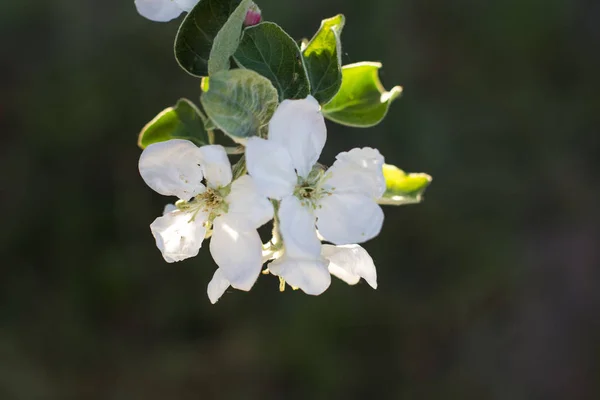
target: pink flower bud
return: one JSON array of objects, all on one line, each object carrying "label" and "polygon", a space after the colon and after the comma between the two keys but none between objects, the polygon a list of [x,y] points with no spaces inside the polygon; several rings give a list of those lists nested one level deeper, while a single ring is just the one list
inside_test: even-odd
[{"label": "pink flower bud", "polygon": [[256,4],[253,3],[248,10],[245,18],[244,25],[245,26],[252,26],[256,25],[261,22],[261,11]]}]

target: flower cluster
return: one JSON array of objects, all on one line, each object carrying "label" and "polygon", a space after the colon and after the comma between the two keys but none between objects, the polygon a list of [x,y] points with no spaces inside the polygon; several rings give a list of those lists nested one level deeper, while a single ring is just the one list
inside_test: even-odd
[{"label": "flower cluster", "polygon": [[[142,153],[139,162],[139,171],[145,182],[155,191],[166,196],[175,196],[180,200],[165,208],[164,215],[157,218],[150,226],[158,247],[166,262],[175,262],[196,256],[205,238],[210,237],[210,252],[218,267],[208,287],[208,296],[214,304],[229,287],[248,291],[257,279],[264,263],[269,262],[268,271],[294,287],[312,295],[322,294],[329,286],[332,274],[350,284],[356,284],[362,276],[374,289],[377,285],[376,271],[372,259],[359,244],[379,235],[383,221],[383,213],[376,201],[386,189],[382,169],[384,158],[377,150],[369,148],[355,149],[339,154],[330,169],[316,163],[326,142],[326,126],[317,101],[310,97],[300,100],[284,100],[270,120],[267,138],[252,137],[246,143],[246,163],[248,173],[234,179],[230,163],[224,148],[218,145],[197,146],[188,140],[174,139],[149,145]],[[262,244],[256,229],[274,218],[274,239],[265,245]],[[322,240],[333,244],[321,244]]]},{"label": "flower cluster", "polygon": [[[372,257],[359,245],[379,235],[385,216],[379,204],[400,205],[419,203],[432,178],[426,174],[408,174],[395,166],[386,164],[378,150],[369,147],[352,149],[338,154],[329,168],[318,162],[327,139],[325,119],[342,125],[365,129],[383,121],[391,104],[403,90],[397,85],[387,92],[379,79],[380,62],[364,62],[342,65],[340,37],[346,18],[341,14],[324,20],[311,40],[296,41],[277,24],[262,20],[261,11],[252,0],[134,0],[138,12],[150,20],[167,22],[186,12],[175,39],[174,54],[178,65],[190,75],[200,79],[201,107],[184,98],[160,113],[142,129],[137,143],[143,150],[139,160],[139,172],[148,186],[160,194],[178,198],[149,226],[165,262],[173,263],[196,256],[206,238],[217,268],[207,290],[210,301],[215,304],[229,287],[249,291],[262,273],[278,276],[280,291],[288,285],[311,295],[320,295],[331,285],[331,274],[353,286],[363,278],[372,288],[377,288],[377,274]],[[267,223],[272,223],[272,237],[264,244],[257,230]],[[223,147],[217,143],[220,134],[232,140],[237,146]],[[232,167],[228,156],[242,155]]]}]

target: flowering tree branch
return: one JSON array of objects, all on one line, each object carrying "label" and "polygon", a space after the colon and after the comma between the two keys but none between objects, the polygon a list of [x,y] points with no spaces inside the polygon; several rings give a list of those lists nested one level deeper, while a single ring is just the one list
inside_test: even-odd
[{"label": "flowering tree branch", "polygon": [[[363,279],[373,288],[377,288],[377,274],[372,258],[359,244],[378,237],[385,219],[381,205],[419,204],[432,178],[426,174],[410,174],[384,162],[384,156],[376,149],[365,147],[340,152],[329,169],[317,162],[327,141],[326,119],[346,126],[364,128],[380,123],[403,90],[399,85],[387,91],[379,80],[380,63],[370,62],[342,65],[341,34],[346,22],[342,14],[323,20],[315,36],[300,45],[276,23],[262,20],[261,11],[251,0],[134,0],[139,13],[148,19],[165,22],[187,13],[180,26],[174,44],[176,60],[185,72],[200,79],[200,106],[185,98],[162,111],[143,128],[137,142],[143,150],[139,162],[139,172],[147,185],[160,194],[177,198],[149,227],[165,262],[177,262],[196,256],[206,241],[217,268],[207,290],[210,301],[214,304],[229,287],[249,291],[262,271],[277,276],[281,292],[287,284],[310,295],[320,295],[330,286],[332,275],[352,285]],[[263,245],[257,229],[268,223],[272,224],[271,239]],[[217,145],[217,135],[224,135],[236,142],[236,146]],[[240,156],[233,167],[228,156]]]}]

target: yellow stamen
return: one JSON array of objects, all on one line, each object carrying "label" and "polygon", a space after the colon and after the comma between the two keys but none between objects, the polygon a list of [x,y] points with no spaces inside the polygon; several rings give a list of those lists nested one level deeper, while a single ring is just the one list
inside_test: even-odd
[{"label": "yellow stamen", "polygon": [[286,284],[285,280],[280,276],[279,279],[280,283],[279,288],[280,292],[284,292]]}]

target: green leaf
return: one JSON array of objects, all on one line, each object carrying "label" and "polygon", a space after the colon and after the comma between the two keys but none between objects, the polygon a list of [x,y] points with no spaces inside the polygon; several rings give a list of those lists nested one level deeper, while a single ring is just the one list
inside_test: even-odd
[{"label": "green leaf", "polygon": [[340,36],[345,23],[345,17],[341,14],[336,16],[322,21],[320,28],[313,38],[306,45],[303,52],[304,59],[310,82],[312,95],[322,104],[329,102],[339,90],[342,83],[341,56],[341,41]]},{"label": "green leaf", "polygon": [[343,125],[358,127],[368,127],[376,125],[383,120],[393,100],[401,94],[402,88],[397,86],[386,92],[379,79],[378,71],[383,65],[375,62],[362,62],[353,64],[342,67],[342,84],[340,90],[330,102],[323,106],[323,112],[326,118]]},{"label": "green leaf", "polygon": [[282,29],[277,24],[270,22],[264,22],[245,29],[238,48],[234,56],[236,63],[245,68],[255,71],[269,79],[278,92],[280,100],[306,98],[310,92],[310,86],[302,60],[300,50],[295,41]]},{"label": "green leaf", "polygon": [[423,198],[423,194],[432,181],[432,177],[424,173],[407,173],[393,165],[383,164],[383,172],[386,183],[386,190],[382,198],[378,200],[379,204],[390,205],[398,205],[415,204],[421,202]]},{"label": "green leaf", "polygon": [[235,140],[244,139],[253,135],[266,136],[268,123],[278,105],[278,96],[276,90],[268,79],[253,71],[242,69],[217,72],[209,78],[205,78],[201,86],[204,92],[201,97],[201,102],[207,114],[217,127]]},{"label": "green leaf", "polygon": [[180,66],[193,76],[207,76],[221,70],[229,69],[229,59],[234,53],[239,43],[245,15],[252,2],[251,0],[201,0],[186,17],[180,27],[175,40],[175,57]]},{"label": "green leaf", "polygon": [[237,8],[236,8],[215,38],[211,51],[208,66],[208,71],[210,75],[223,70],[227,70],[231,67],[229,59],[233,56],[240,43],[241,31],[248,10],[252,4],[252,0],[243,0]]},{"label": "green leaf", "polygon": [[180,99],[174,107],[170,107],[164,110],[160,113],[142,129],[138,139],[138,146],[145,149],[149,144],[175,139],[184,139],[189,140],[200,146],[209,143],[208,136],[203,124],[206,118],[193,103],[186,99]]}]

